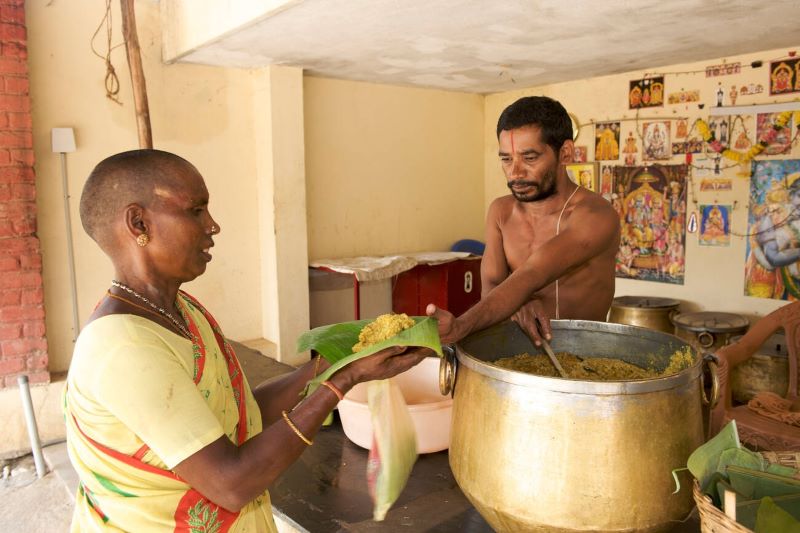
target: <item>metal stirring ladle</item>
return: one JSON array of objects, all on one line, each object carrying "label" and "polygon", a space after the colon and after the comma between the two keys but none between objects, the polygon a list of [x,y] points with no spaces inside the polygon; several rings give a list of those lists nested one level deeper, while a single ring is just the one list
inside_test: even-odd
[{"label": "metal stirring ladle", "polygon": [[556,357],[552,349],[546,339],[543,336],[541,339],[542,345],[545,351],[553,365],[554,365],[560,376],[566,378],[567,375],[560,363]]},{"label": "metal stirring ladle", "polygon": [[554,366],[558,372],[560,376],[564,378],[568,377],[566,373],[558,360],[555,355],[553,351],[545,337],[541,322],[537,317],[536,321],[540,334],[542,345],[551,362]]}]

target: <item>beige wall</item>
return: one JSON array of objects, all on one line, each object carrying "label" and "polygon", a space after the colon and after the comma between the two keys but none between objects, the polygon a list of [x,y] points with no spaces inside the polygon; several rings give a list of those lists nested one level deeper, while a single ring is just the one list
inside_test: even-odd
[{"label": "beige wall", "polygon": [[[744,270],[746,243],[745,238],[733,236],[730,247],[699,247],[697,233],[687,234],[685,278],[684,286],[617,278],[616,295],[643,295],[676,298],[687,302],[681,309],[735,312],[753,317],[767,313],[781,306],[786,302],[744,296]],[[637,71],[623,74],[550,85],[490,95],[486,99],[484,137],[485,172],[486,188],[485,207],[497,196],[507,194],[504,178],[497,159],[496,122],[502,109],[521,96],[532,95],[546,95],[558,100],[583,123],[594,121],[616,120],[636,117],[636,111],[628,109],[627,93],[629,81],[644,77],[645,72]],[[770,97],[768,91],[769,60],[784,56],[786,50],[774,50],[726,58],[729,63],[738,61],[747,66],[754,60],[763,60],[765,65],[757,69],[744,68],[739,75],[705,78],[705,66],[721,63],[723,58],[696,63],[665,66],[649,72],[676,72],[701,71],[696,74],[667,75],[665,81],[665,97],[674,91],[699,89],[705,108],[702,112],[696,104],[674,105],[640,110],[640,118],[657,117],[665,120],[686,116],[692,122],[698,118],[707,119],[707,111],[716,101],[717,84],[721,81],[725,89],[725,103],[729,103],[728,93],[731,84],[762,83],[766,90],[761,95],[738,97],[737,106],[793,100],[792,96]],[[747,233],[749,180],[736,176],[737,168],[731,168],[719,176],[733,178],[733,191],[713,193],[699,191],[699,179],[695,178],[696,197],[699,203],[737,204],[732,213],[732,230],[739,233]],[[589,145],[589,161],[593,160],[594,127],[583,127],[576,144]],[[636,121],[622,122],[622,140],[635,127]],[[796,143],[791,154],[775,158],[800,158],[800,148]],[[690,191],[687,212],[697,211]],[[671,164],[685,163],[685,155],[674,156]],[[641,142],[637,159],[641,163]]]},{"label": "beige wall", "polygon": [[[446,249],[458,238],[481,236],[483,221],[482,96],[305,77],[299,108],[300,138],[304,139],[308,214],[308,254],[314,258]],[[207,274],[184,287],[209,305],[231,338],[279,340],[278,312],[272,313],[259,295],[266,290],[269,301],[277,301],[277,266],[263,263],[276,226],[301,228],[293,217],[304,208],[289,184],[303,174],[285,175],[272,149],[286,150],[286,139],[272,147],[273,111],[296,107],[295,98],[271,87],[275,69],[270,72],[163,63],[158,3],[136,2],[137,22],[146,77],[155,147],[176,152],[193,162],[204,176],[211,194],[211,210],[222,227]],[[51,152],[50,133],[53,127],[74,127],[78,151],[66,155],[81,325],[85,322],[113,275],[110,263],[80,228],[78,202],[85,177],[99,160],[114,153],[137,147],[136,123],[124,47],[115,48],[111,57],[120,81],[121,106],[105,98],[103,61],[90,52],[89,41],[103,15],[103,4],[82,0],[78,4],[28,2],[27,6],[39,214],[39,234],[42,240],[50,368],[54,372],[67,370],[72,350],[71,310],[58,155]],[[284,315],[294,323],[307,321],[307,298],[288,298],[294,302]],[[284,163],[291,169],[304,147],[293,141]],[[121,43],[119,5],[114,3],[114,44]],[[306,269],[282,273],[284,278],[305,284]],[[276,220],[275,206],[286,206],[287,218]],[[279,198],[264,194],[264,187],[284,191]],[[265,7],[280,7],[278,1],[253,3]],[[102,51],[103,31],[94,44]]]},{"label": "beige wall", "polygon": [[447,250],[459,238],[481,238],[483,231],[483,164],[482,149],[483,97],[479,95],[381,85],[310,77],[305,77],[306,176],[310,259],[335,258],[431,250]]},{"label": "beige wall", "polygon": [[[69,2],[26,2],[39,216],[39,235],[42,241],[47,329],[51,372],[67,370],[72,351],[71,310],[58,155],[51,152],[50,133],[53,127],[74,127],[78,151],[67,155],[76,261],[80,318],[82,325],[107,288],[113,273],[109,262],[81,228],[77,209],[82,186],[92,167],[103,158],[117,152],[138,147],[134,109],[124,47],[117,47],[111,55],[120,81],[120,106],[104,97],[105,65],[89,49],[89,41],[104,14],[104,3],[84,0]],[[204,176],[211,195],[210,209],[223,228],[212,251],[214,258],[204,276],[184,287],[199,298],[215,313],[230,337],[242,340],[260,337],[261,320],[258,246],[257,201],[251,112],[253,97],[251,71],[162,63],[158,3],[136,1],[137,21],[146,77],[155,147],[176,152],[193,162]],[[119,4],[114,2],[114,44],[121,43]],[[105,39],[101,34],[94,44],[101,48]]]}]

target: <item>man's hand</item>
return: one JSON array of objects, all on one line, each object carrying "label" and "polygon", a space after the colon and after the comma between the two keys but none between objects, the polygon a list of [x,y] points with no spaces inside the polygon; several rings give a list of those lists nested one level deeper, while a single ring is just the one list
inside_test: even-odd
[{"label": "man's hand", "polygon": [[541,300],[537,299],[533,299],[525,304],[511,317],[527,334],[537,347],[542,344],[542,334],[547,341],[552,340],[552,335],[549,316],[544,310]]},{"label": "man's hand", "polygon": [[458,320],[452,313],[444,309],[438,308],[433,304],[428,304],[426,311],[427,315],[438,320],[438,330],[441,343],[446,344],[455,343],[465,336],[460,330]]}]

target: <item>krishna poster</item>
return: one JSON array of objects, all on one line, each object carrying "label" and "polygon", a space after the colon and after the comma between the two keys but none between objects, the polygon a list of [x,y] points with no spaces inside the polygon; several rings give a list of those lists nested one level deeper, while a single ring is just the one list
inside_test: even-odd
[{"label": "krishna poster", "polygon": [[786,300],[800,300],[800,211],[800,160],[760,160],[752,162],[752,172],[748,221],[744,295],[748,296]]},{"label": "krishna poster", "polygon": [[616,277],[676,284],[683,284],[685,269],[686,188],[688,169],[687,165],[653,165],[642,167],[613,167],[615,192],[612,202],[620,218],[621,228],[621,239],[616,261]]}]

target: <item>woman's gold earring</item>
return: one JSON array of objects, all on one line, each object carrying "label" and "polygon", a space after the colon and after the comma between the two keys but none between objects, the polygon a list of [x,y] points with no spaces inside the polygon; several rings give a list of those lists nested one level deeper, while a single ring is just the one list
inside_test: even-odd
[{"label": "woman's gold earring", "polygon": [[141,247],[145,247],[149,242],[150,239],[148,235],[149,234],[143,233],[136,238],[137,245]]}]

